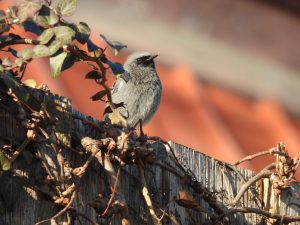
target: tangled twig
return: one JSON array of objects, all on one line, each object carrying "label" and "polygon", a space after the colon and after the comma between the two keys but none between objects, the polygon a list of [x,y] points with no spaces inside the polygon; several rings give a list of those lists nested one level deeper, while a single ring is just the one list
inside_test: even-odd
[{"label": "tangled twig", "polygon": [[39,225],[50,221],[53,220],[54,220],[60,216],[66,213],[73,203],[76,197],[77,193],[77,187],[73,192],[69,202],[64,208],[55,215],[52,217],[48,219],[46,219],[36,223],[35,225]]},{"label": "tangled twig", "polygon": [[254,184],[259,180],[263,178],[265,178],[269,177],[272,173],[272,171],[271,170],[275,168],[275,163],[272,163],[266,167],[253,177],[241,187],[238,193],[234,199],[233,200],[231,204],[232,205],[236,205],[237,203],[243,195],[249,188],[250,186]]}]

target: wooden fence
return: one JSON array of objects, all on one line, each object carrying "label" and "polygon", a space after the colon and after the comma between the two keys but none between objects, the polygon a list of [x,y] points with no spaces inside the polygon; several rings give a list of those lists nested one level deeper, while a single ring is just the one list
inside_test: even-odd
[{"label": "wooden fence", "polygon": [[[48,187],[41,182],[41,177],[44,172],[39,160],[36,160],[32,153],[33,149],[39,149],[43,157],[49,164],[53,173],[59,173],[59,166],[52,160],[54,156],[48,145],[30,142],[15,161],[12,170],[1,174],[0,179],[0,225],[27,225],[34,224],[40,220],[50,218],[61,209],[50,201],[34,187],[50,191]],[[172,167],[176,167],[175,161],[171,159],[174,153],[182,166],[178,173],[192,177],[192,181],[198,184],[202,190],[206,191],[216,198],[216,202],[223,210],[228,210],[233,199],[246,181],[255,175],[252,171],[242,169],[214,159],[197,151],[173,142],[169,142],[170,146],[158,142],[154,142],[147,147],[154,150],[157,159]],[[214,211],[209,203],[183,182],[180,178],[156,165],[147,164],[145,170],[146,180],[157,215],[163,215],[164,208],[169,217],[176,218],[177,223],[182,225],[197,224],[205,224],[206,220]],[[46,91],[29,89],[14,83],[10,77],[1,76],[1,85],[12,87],[17,96],[25,101],[34,108],[39,108],[42,103],[58,121],[54,126],[55,132],[59,139],[66,146],[63,152],[65,159],[72,165],[82,165],[85,161],[87,156],[79,156],[70,150],[73,133],[78,132],[95,139],[101,137],[102,133],[89,125],[86,121],[101,125],[99,121],[84,115],[72,108],[69,100]],[[287,215],[300,216],[300,202],[299,198],[300,188],[297,183],[292,183],[278,198],[274,193],[268,178],[258,182],[244,194],[238,204],[240,206],[263,209],[272,213]],[[94,161],[87,174],[83,177],[77,197],[73,205],[78,211],[100,224],[109,224],[108,219],[98,217],[94,210],[90,207],[86,207],[97,198],[109,198],[111,191],[109,187],[107,175],[101,166]],[[119,188],[123,193],[127,203],[133,224],[153,224],[141,193],[141,183],[136,165],[126,165],[121,171]],[[0,105],[0,141],[2,148],[5,143],[10,143],[16,148],[23,143],[26,138],[25,130],[12,113],[9,105],[5,106]],[[252,213],[236,213],[229,217],[229,224],[272,224],[273,219],[265,221],[262,216]],[[195,198],[196,202],[201,206],[201,213],[193,208],[182,207],[176,200],[181,191],[188,193]],[[117,216],[112,224],[120,224],[120,220]],[[63,223],[66,217],[62,216],[57,221]],[[163,224],[173,224],[168,220],[162,220]],[[90,224],[84,218],[82,224]],[[75,220],[73,224],[80,224],[79,220]],[[30,92],[30,99],[26,97]],[[299,224],[294,221],[293,225]]]}]

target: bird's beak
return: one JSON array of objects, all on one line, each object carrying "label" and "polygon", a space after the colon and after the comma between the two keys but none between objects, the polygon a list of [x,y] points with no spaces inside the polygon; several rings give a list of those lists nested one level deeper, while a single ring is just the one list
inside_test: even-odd
[{"label": "bird's beak", "polygon": [[157,55],[152,55],[149,59],[149,60],[153,60],[159,55],[155,54]]}]

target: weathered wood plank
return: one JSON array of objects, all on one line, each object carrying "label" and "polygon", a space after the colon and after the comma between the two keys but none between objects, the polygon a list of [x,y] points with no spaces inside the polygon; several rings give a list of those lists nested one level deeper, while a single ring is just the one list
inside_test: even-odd
[{"label": "weathered wood plank", "polygon": [[[215,191],[218,193],[219,188],[222,187],[226,194],[217,195],[219,203],[227,205],[236,195],[238,190],[241,188],[244,183],[243,179],[246,181],[254,175],[253,171],[246,170],[226,164],[217,160],[181,145],[175,143],[171,143],[172,147],[180,162],[188,168],[186,169],[193,171],[196,176],[197,180],[201,182],[206,187],[211,191]],[[265,193],[258,193],[258,195],[264,195],[264,205],[267,206],[274,205],[270,210],[272,212],[284,215],[300,215],[300,210],[296,207],[300,200],[296,196],[299,190],[299,186],[295,182],[290,189],[283,191],[281,199],[277,199],[268,183],[264,185]],[[261,221],[261,216],[253,214],[238,214],[234,217],[235,221],[231,224],[255,224]],[[241,206],[245,206],[259,208],[258,204],[253,200],[258,197],[249,190],[244,195],[240,203]],[[189,217],[186,213],[182,212],[181,217]],[[204,168],[198,165],[204,164]],[[203,171],[198,171],[200,167]]]}]

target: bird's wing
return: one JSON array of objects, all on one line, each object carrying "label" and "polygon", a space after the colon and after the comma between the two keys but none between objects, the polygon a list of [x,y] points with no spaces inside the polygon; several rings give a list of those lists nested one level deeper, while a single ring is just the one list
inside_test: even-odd
[{"label": "bird's wing", "polygon": [[119,77],[113,84],[111,92],[112,97],[113,96],[115,95],[121,90],[122,86],[127,82],[121,77]]},{"label": "bird's wing", "polygon": [[[111,93],[112,99],[113,102],[118,109],[118,110],[125,118],[128,113],[124,112],[126,111],[124,107],[124,106],[126,103],[126,96],[123,94],[125,91],[121,89],[126,89],[126,85],[125,85],[130,79],[130,74],[127,72],[126,72],[116,79],[112,87]],[[104,114],[104,118],[109,112],[110,114],[112,111],[109,106],[108,104],[107,104],[103,114]]]}]

